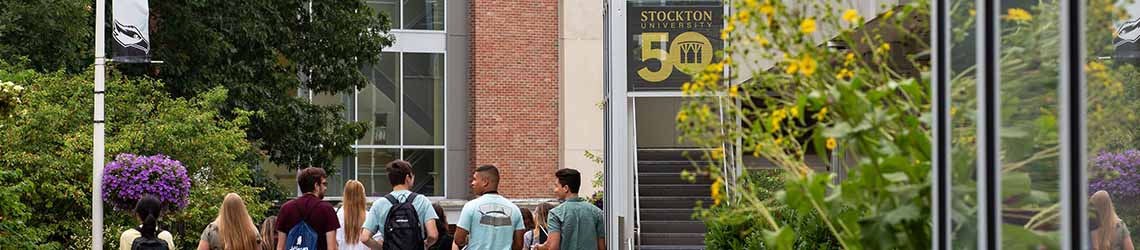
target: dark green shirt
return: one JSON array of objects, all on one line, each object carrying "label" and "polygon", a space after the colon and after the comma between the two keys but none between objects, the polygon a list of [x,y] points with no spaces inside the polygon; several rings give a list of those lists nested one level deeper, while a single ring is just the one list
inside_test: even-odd
[{"label": "dark green shirt", "polygon": [[597,250],[597,240],[605,237],[604,217],[602,210],[591,204],[581,197],[577,197],[568,200],[551,210],[548,216],[548,229],[549,233],[560,232],[560,249],[575,250]]}]

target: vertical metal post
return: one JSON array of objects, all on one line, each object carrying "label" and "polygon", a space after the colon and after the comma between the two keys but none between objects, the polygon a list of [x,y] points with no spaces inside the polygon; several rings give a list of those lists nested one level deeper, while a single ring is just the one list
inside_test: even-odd
[{"label": "vertical metal post", "polygon": [[950,104],[950,83],[949,79],[950,69],[950,48],[949,39],[951,35],[949,20],[949,12],[950,0],[935,0],[932,5],[932,35],[933,53],[932,68],[933,72],[932,89],[934,121],[934,155],[932,159],[933,181],[932,195],[933,201],[933,237],[931,249],[940,250],[946,250],[950,249],[952,241],[950,226],[951,226],[950,202],[951,172],[952,166],[950,162],[951,156],[950,135],[952,131],[950,127],[951,118],[949,114]]},{"label": "vertical metal post", "polygon": [[977,126],[977,163],[976,167],[978,207],[978,249],[999,249],[1001,240],[1001,188],[1000,184],[1001,174],[999,125],[1000,125],[1000,76],[999,60],[1000,42],[999,1],[977,0],[977,33],[979,38],[977,42],[977,54],[980,58],[977,73],[977,95],[978,99]]},{"label": "vertical metal post", "polygon": [[1061,200],[1062,204],[1061,227],[1062,248],[1067,250],[1084,249],[1089,238],[1086,220],[1087,202],[1087,189],[1085,171],[1087,161],[1086,138],[1085,90],[1083,69],[1084,61],[1084,43],[1082,29],[1084,22],[1084,0],[1061,0],[1061,61],[1059,93],[1061,97],[1061,140]]},{"label": "vertical metal post", "polygon": [[105,14],[105,0],[96,0],[95,37],[95,58],[94,87],[93,148],[92,210],[92,250],[103,250],[103,217],[102,188],[104,161],[104,92],[106,59],[105,58],[105,36],[104,32]]}]

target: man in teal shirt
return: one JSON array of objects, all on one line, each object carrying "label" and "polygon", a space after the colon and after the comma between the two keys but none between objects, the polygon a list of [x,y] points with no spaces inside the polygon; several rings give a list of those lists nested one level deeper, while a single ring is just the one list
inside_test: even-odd
[{"label": "man in teal shirt", "polygon": [[484,165],[475,169],[471,186],[473,191],[481,196],[466,203],[462,209],[454,238],[454,244],[458,249],[479,250],[522,250],[522,240],[525,230],[523,225],[521,212],[517,206],[497,193],[499,182],[499,170],[493,165]]},{"label": "man in teal shirt", "polygon": [[557,197],[564,202],[550,211],[547,219],[549,237],[546,243],[537,247],[541,250],[551,249],[556,250],[562,249],[571,250],[606,250],[603,212],[598,208],[578,195],[581,182],[581,176],[579,172],[573,169],[560,169],[555,174],[557,181],[554,191]]}]

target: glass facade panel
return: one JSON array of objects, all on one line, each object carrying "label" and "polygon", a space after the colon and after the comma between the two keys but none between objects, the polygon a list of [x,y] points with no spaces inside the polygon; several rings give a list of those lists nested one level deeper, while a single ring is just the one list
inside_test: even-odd
[{"label": "glass facade panel", "polygon": [[397,27],[401,27],[400,24],[401,18],[399,5],[401,0],[366,0],[366,4],[371,7],[378,13],[382,13],[386,15],[390,21],[393,28]]},{"label": "glass facade panel", "polygon": [[444,60],[443,54],[411,53],[405,53],[403,59],[404,81],[403,121],[404,145],[443,145],[444,137],[444,92]]},{"label": "glass facade panel", "polygon": [[344,187],[344,183],[351,178],[351,174],[355,172],[353,164],[353,158],[349,157],[341,157],[334,161],[334,166],[335,172],[330,174],[327,179],[327,190],[325,195],[330,197],[341,196],[343,195]]},{"label": "glass facade panel", "polygon": [[356,162],[358,166],[356,173],[357,179],[364,185],[367,196],[381,196],[391,192],[391,186],[387,176],[386,168],[386,164],[394,160],[399,159],[400,149],[357,149],[357,153]]},{"label": "glass facade panel", "polygon": [[395,145],[400,144],[400,118],[398,114],[400,107],[400,90],[399,63],[399,53],[382,53],[379,65],[364,66],[362,70],[369,79],[370,84],[358,91],[356,120],[369,123],[369,128],[364,137],[359,140],[358,145]]},{"label": "glass facade panel", "polygon": [[444,179],[443,181],[444,149],[404,149],[404,159],[412,164],[415,178],[414,186],[410,189],[418,193],[430,196],[442,196]]},{"label": "glass facade panel", "polygon": [[1140,4],[1127,1],[1089,0],[1087,4],[1085,29],[1086,52],[1084,66],[1086,77],[1086,110],[1088,143],[1087,147],[1088,209],[1086,218],[1088,223],[1092,249],[1129,249],[1140,236],[1140,180],[1140,133],[1136,129],[1140,124],[1140,117],[1134,114],[1140,107],[1140,89],[1135,80],[1140,73],[1137,69],[1137,64],[1140,60],[1140,45],[1137,40],[1140,35],[1137,19],[1140,15]]},{"label": "glass facade panel", "polygon": [[1002,247],[1013,249],[1059,249],[1061,239],[1057,238],[1059,217],[1050,216],[1060,205],[1060,131],[1057,121],[1060,114],[1058,87],[1061,43],[1060,26],[1060,10],[1057,1],[1017,0],[1013,1],[1002,1],[998,10],[1002,15],[999,22],[1001,34],[1000,67],[1000,126],[998,133],[1000,139],[1001,185]]},{"label": "glass facade panel", "polygon": [[403,0],[404,16],[402,28],[407,29],[432,30],[444,30],[444,0]]},{"label": "glass facade panel", "polygon": [[977,249],[978,244],[977,240],[977,202],[976,185],[977,181],[976,168],[977,142],[975,134],[977,126],[976,117],[978,112],[976,87],[977,81],[974,69],[977,65],[976,56],[976,31],[972,13],[975,9],[973,0],[952,0],[951,6],[955,6],[950,13],[952,34],[951,39],[950,81],[951,149],[951,200],[951,245],[953,249]]}]

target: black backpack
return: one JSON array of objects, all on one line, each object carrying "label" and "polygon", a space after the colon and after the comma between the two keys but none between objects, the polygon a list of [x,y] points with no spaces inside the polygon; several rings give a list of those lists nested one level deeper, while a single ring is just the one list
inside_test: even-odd
[{"label": "black backpack", "polygon": [[[165,240],[160,239],[157,237],[153,238],[139,237],[132,242],[131,250],[170,250],[170,248]],[[136,229],[137,230],[141,231],[142,230]]]},{"label": "black backpack", "polygon": [[388,250],[415,250],[424,249],[424,234],[416,211],[414,206],[414,202],[417,195],[416,193],[410,193],[406,198],[405,202],[401,203],[391,194],[384,196],[392,205],[385,222],[385,231],[383,235],[383,249]]}]

